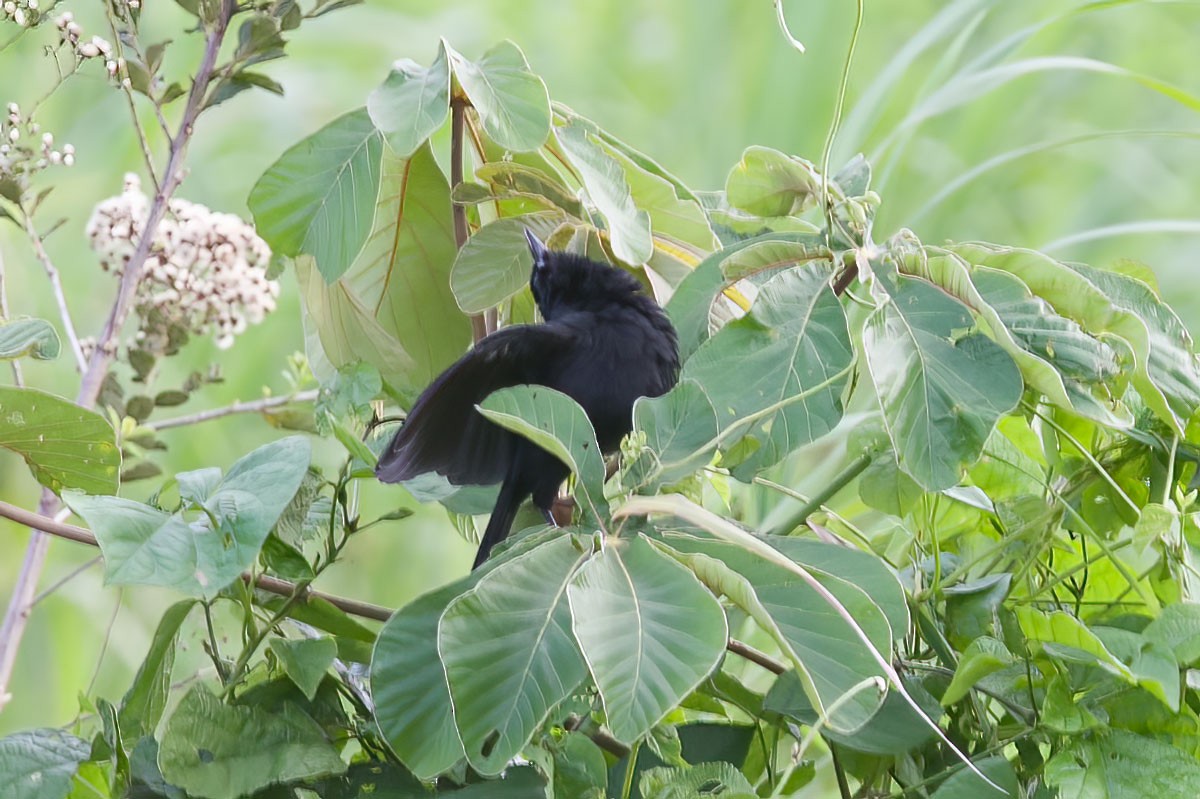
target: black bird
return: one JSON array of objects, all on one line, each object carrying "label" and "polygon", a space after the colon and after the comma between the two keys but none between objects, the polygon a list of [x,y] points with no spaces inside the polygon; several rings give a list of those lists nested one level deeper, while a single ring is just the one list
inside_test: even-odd
[{"label": "black bird", "polygon": [[601,451],[612,452],[632,426],[632,408],[637,397],[664,395],[675,383],[680,369],[676,333],[662,308],[642,290],[637,280],[624,271],[580,256],[548,250],[533,233],[525,231],[534,262],[529,285],[545,324],[508,326],[485,337],[432,382],[418,398],[375,469],[382,482],[401,482],[432,470],[457,486],[503,483],[472,568],[477,568],[507,535],[520,504],[529,496],[552,524],[550,510],[569,467],[532,442],[489,422],[474,407],[495,390],[522,384],[543,385],[567,394],[580,404],[593,425]]}]

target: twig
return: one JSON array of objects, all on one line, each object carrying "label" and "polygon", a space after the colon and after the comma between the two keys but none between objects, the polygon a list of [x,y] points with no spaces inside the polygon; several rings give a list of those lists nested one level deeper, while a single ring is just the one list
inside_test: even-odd
[{"label": "twig", "polygon": [[727,642],[726,649],[762,667],[776,675],[781,675],[789,669],[786,665],[772,658],[768,655],[747,644],[731,637]]},{"label": "twig", "polygon": [[45,599],[53,594],[59,589],[69,582],[94,566],[102,562],[102,556],[96,556],[77,567],[67,574],[37,594],[31,602],[31,607],[37,605]]},{"label": "twig", "polygon": [[[117,296],[91,358],[84,371],[76,401],[79,406],[89,408],[94,406],[116,351],[114,341],[132,308],[133,300],[158,225],[166,213],[169,200],[182,179],[182,162],[197,118],[203,107],[213,69],[230,20],[236,9],[235,0],[221,0],[221,8],[212,28],[208,31],[203,57],[192,85],[178,131],[169,141],[167,161],[162,183],[153,200],[137,247],[125,266]],[[35,531],[29,543],[0,631],[0,708],[6,701],[13,667],[30,611],[30,604],[36,592],[36,585],[44,566],[49,540],[34,524]],[[47,488],[43,493],[39,508],[43,517],[52,515],[58,506],[57,499]]]},{"label": "twig", "polygon": [[318,395],[318,389],[310,389],[286,396],[270,397],[252,401],[236,401],[228,406],[164,420],[146,422],[141,426],[157,431],[195,424],[230,415],[244,413],[254,413],[289,404],[314,401]]},{"label": "twig", "polygon": [[[603,750],[608,752],[620,760],[630,754],[630,748],[600,728],[584,733]],[[576,731],[581,727],[585,720],[581,715],[570,714],[562,726],[569,731]]]},{"label": "twig", "polygon": [[[467,102],[464,98],[456,97],[451,100],[452,117],[451,138],[451,185],[452,189],[463,182],[463,161],[464,115]],[[468,230],[465,206],[455,201],[452,205],[452,211],[456,248],[461,250],[468,238]],[[471,315],[471,321],[474,341],[479,342],[488,332],[487,325],[483,315]]]},{"label": "twig", "polygon": [[[0,517],[8,518],[34,530],[54,536],[97,547],[99,543],[93,533],[84,528],[64,522],[59,518],[52,518],[30,511],[0,500]],[[349,614],[378,621],[388,621],[393,611],[381,606],[324,593],[309,588],[301,592],[302,602],[314,599],[326,601]],[[259,589],[286,597],[296,592],[297,587],[294,583],[265,575],[253,575],[247,572],[242,574],[243,581]],[[69,512],[65,510],[59,514],[64,518]]]},{"label": "twig", "polygon": [[[6,287],[4,258],[2,250],[0,250],[0,319],[8,320],[9,316]],[[23,385],[23,373],[18,359],[15,358],[10,361],[15,383],[18,387]]]},{"label": "twig", "polygon": [[[148,139],[139,119],[132,88],[118,73],[117,78],[121,93],[126,99],[133,125],[140,145],[144,163],[156,193],[161,185],[154,169],[153,158]],[[118,31],[114,14],[115,4],[106,4],[106,16],[116,49],[116,54],[119,59],[118,63],[124,64],[122,37]],[[137,52],[139,59],[145,62],[141,52]]]},{"label": "twig", "polygon": [[[35,529],[26,550],[0,630],[0,712],[11,698],[7,689],[14,669],[19,643],[31,612],[38,581],[44,567],[50,538]],[[53,495],[48,489],[43,491],[40,507],[42,511],[41,517],[51,524],[58,524],[62,520],[48,518],[48,514],[53,512]]]},{"label": "twig", "polygon": [[20,206],[25,231],[37,259],[43,267],[48,277],[57,305],[61,321],[79,372],[83,373],[87,365],[67,303],[59,273],[44,246],[43,239],[37,231],[32,219],[31,210],[22,202]]}]

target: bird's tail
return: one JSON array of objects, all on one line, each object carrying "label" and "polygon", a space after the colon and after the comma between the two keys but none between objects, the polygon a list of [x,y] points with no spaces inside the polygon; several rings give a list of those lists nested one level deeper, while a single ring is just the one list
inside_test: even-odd
[{"label": "bird's tail", "polygon": [[517,512],[529,492],[519,489],[514,473],[510,472],[503,482],[492,513],[480,543],[472,569],[478,568],[488,557],[493,547],[505,539],[509,533]]}]

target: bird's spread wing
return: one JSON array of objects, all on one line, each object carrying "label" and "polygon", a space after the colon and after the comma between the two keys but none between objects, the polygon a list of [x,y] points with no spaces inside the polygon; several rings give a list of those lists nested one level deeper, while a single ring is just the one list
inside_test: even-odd
[{"label": "bird's spread wing", "polygon": [[438,472],[455,485],[490,484],[502,481],[511,461],[516,436],[486,420],[474,407],[491,393],[499,389],[527,383],[541,383],[548,369],[572,346],[576,334],[569,327],[551,324],[507,327],[488,336],[442,374],[419,396],[376,468],[376,474],[383,482],[400,482],[427,472]]}]

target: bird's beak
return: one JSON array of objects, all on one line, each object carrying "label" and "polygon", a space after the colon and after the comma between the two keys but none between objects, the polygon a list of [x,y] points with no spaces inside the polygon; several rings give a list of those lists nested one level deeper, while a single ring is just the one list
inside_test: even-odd
[{"label": "bird's beak", "polygon": [[548,252],[549,252],[541,240],[530,230],[526,227],[525,234],[532,257],[535,270],[539,269],[546,263]]}]

